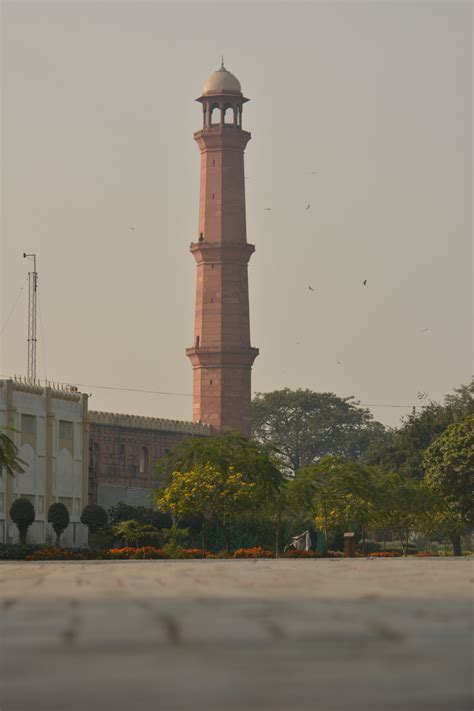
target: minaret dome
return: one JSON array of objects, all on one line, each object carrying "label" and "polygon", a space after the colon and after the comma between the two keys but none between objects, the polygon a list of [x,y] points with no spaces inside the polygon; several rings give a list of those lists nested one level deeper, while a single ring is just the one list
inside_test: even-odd
[{"label": "minaret dome", "polygon": [[203,96],[211,94],[232,93],[236,93],[241,94],[241,85],[237,78],[225,68],[223,62],[219,69],[212,73],[205,83],[202,89],[202,94]]}]

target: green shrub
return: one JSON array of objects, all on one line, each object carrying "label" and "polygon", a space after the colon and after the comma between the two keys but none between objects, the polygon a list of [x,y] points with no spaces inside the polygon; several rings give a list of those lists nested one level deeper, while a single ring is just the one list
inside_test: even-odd
[{"label": "green shrub", "polygon": [[96,551],[103,551],[113,546],[116,540],[116,536],[112,527],[107,525],[98,529],[89,535],[89,549]]},{"label": "green shrub", "polygon": [[0,560],[25,560],[27,556],[32,554],[45,547],[41,544],[28,544],[24,545],[20,544],[0,544]]},{"label": "green shrub", "polygon": [[106,526],[108,522],[108,514],[102,507],[96,504],[89,504],[84,509],[81,515],[81,522],[88,527],[90,533],[94,533]]},{"label": "green shrub", "polygon": [[142,546],[146,545],[157,544],[161,538],[160,534],[152,525],[141,523],[133,519],[122,521],[113,527],[113,530],[117,538],[124,538],[126,545],[132,544],[138,547],[140,543]]},{"label": "green shrub", "polygon": [[12,520],[16,525],[19,532],[20,544],[25,545],[26,543],[27,533],[28,529],[35,520],[35,511],[33,505],[28,499],[20,497],[13,502],[9,512]]},{"label": "green shrub", "polygon": [[69,513],[66,507],[63,503],[59,502],[51,505],[48,511],[48,522],[52,524],[53,529],[56,534],[56,547],[60,549],[60,539],[63,532],[68,526],[70,521]]}]

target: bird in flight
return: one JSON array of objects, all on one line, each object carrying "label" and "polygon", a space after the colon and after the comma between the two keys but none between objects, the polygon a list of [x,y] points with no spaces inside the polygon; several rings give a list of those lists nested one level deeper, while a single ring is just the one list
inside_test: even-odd
[{"label": "bird in flight", "polygon": [[264,208],[265,211],[271,211],[271,208],[265,207],[267,208]]},{"label": "bird in flight", "polygon": [[315,291],[313,287],[309,285],[308,287],[308,291],[309,290],[314,292]]},{"label": "bird in flight", "polygon": [[366,278],[363,282],[364,287],[366,284],[367,286],[367,280]]},{"label": "bird in flight", "polygon": [[337,360],[336,359],[336,363],[339,365],[342,365],[342,362],[341,362]]},{"label": "bird in flight", "polygon": [[129,224],[129,228],[131,231],[135,231],[135,227],[134,226],[130,226]]},{"label": "bird in flight", "polygon": [[429,330],[428,326],[427,328],[422,329],[419,331],[423,333],[428,331]]},{"label": "bird in flight", "polygon": [[308,210],[311,206],[309,203],[306,207],[306,210]]}]

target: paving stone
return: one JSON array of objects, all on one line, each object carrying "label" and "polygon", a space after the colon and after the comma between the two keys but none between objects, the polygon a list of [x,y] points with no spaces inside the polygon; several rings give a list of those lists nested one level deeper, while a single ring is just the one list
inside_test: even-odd
[{"label": "paving stone", "polygon": [[41,563],[0,562],[0,711],[21,711],[32,706],[39,711],[181,711],[267,711],[470,711],[472,558],[453,559],[272,561],[109,561]]}]

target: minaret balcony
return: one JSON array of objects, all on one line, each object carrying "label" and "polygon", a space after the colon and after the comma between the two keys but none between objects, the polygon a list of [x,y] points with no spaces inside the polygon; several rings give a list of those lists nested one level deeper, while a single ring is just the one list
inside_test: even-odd
[{"label": "minaret balcony", "polygon": [[198,366],[213,367],[211,366],[219,367],[225,365],[229,365],[248,367],[252,365],[255,359],[259,354],[259,349],[249,346],[227,345],[223,344],[214,346],[195,346],[186,349],[186,354],[190,359],[194,367]]},{"label": "minaret balcony", "polygon": [[190,251],[194,256],[197,263],[221,263],[226,262],[247,264],[251,256],[255,250],[255,246],[246,242],[207,242],[205,240],[198,242],[192,242],[190,245]]}]

